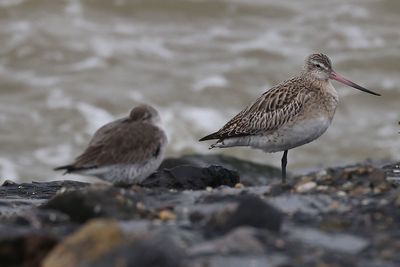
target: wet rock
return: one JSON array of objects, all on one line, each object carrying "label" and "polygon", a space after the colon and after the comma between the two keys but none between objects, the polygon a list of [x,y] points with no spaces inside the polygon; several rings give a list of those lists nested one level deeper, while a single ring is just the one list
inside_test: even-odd
[{"label": "wet rock", "polygon": [[41,262],[46,255],[54,246],[59,240],[53,235],[41,230],[36,230],[32,231],[30,228],[10,226],[8,227],[2,226],[0,229],[0,260],[1,266],[6,266],[39,267]]},{"label": "wet rock", "polygon": [[37,182],[16,184],[12,182],[6,181],[3,184],[0,188],[0,198],[3,199],[15,198],[17,197],[27,199],[47,199],[53,196],[62,188],[70,188],[68,189],[77,188],[81,188],[90,184],[81,182],[74,181],[70,181],[67,180],[63,181],[57,181],[42,183]]},{"label": "wet rock", "polygon": [[117,222],[112,220],[94,220],[89,222],[77,231],[58,244],[45,258],[42,265],[44,267],[67,267],[76,266],[74,267],[84,266],[91,263],[125,241],[124,235]]},{"label": "wet rock", "polygon": [[250,195],[245,195],[237,197],[237,204],[228,206],[224,209],[220,210],[213,214],[208,223],[208,226],[215,231],[225,233],[237,227],[244,226],[249,226],[257,228],[267,229],[274,232],[279,232],[280,230],[283,219],[283,214],[278,210],[265,202],[258,197]]},{"label": "wet rock", "polygon": [[[370,164],[359,164],[351,166],[332,168],[292,178],[289,185],[283,187],[279,179],[249,179],[247,184],[214,187],[209,185],[199,190],[180,190],[155,187],[150,188],[139,186],[123,189],[111,186],[78,184],[73,185],[49,183],[18,185],[10,182],[0,188],[0,248],[0,261],[20,266],[25,263],[38,264],[55,243],[64,247],[63,252],[55,255],[55,249],[50,252],[55,266],[60,266],[61,259],[74,260],[73,266],[142,266],[154,264],[169,266],[211,267],[234,266],[364,266],[372,267],[398,266],[399,257],[400,188],[386,177],[387,173],[396,174],[395,164],[383,170]],[[106,223],[104,227],[95,228],[98,238],[87,235],[71,245],[67,241],[91,223],[86,223],[83,228],[75,232],[87,219],[105,217],[117,220],[116,226]],[[122,236],[120,240],[107,248],[109,236],[101,237],[109,229],[115,229]],[[282,214],[285,214],[285,230],[281,232]],[[101,252],[93,255],[91,250]],[[167,257],[176,254],[176,259]],[[250,186],[251,181],[258,186]]]},{"label": "wet rock", "polygon": [[153,267],[188,267],[186,254],[182,248],[177,245],[174,241],[166,236],[161,235],[127,242],[120,246],[116,247],[108,253],[89,264],[83,265],[87,267],[134,266]]},{"label": "wet rock", "polygon": [[191,256],[207,255],[216,254],[242,254],[246,253],[253,254],[260,254],[264,253],[264,246],[262,240],[265,234],[257,230],[259,229],[248,227],[238,227],[233,230],[225,235],[221,237],[212,240],[197,244],[190,248],[190,252]]},{"label": "wet rock", "polygon": [[210,155],[203,155],[195,154],[193,155],[188,155],[178,158],[168,158],[163,162],[159,168],[159,170],[167,169],[182,165],[188,165],[200,167],[204,168],[213,165],[218,165],[230,170],[234,170],[238,172],[240,176],[240,182],[246,186],[257,185],[262,185],[269,184],[273,180],[280,180],[281,174],[280,169],[272,166],[259,164],[244,160],[243,160],[228,156],[216,154]]},{"label": "wet rock", "polygon": [[102,186],[93,186],[77,190],[68,190],[57,195],[40,207],[43,209],[55,210],[68,215],[73,222],[82,223],[90,219],[100,217],[110,217],[118,219],[127,219],[142,218],[149,215],[149,211],[143,208],[141,201],[143,198],[143,194],[130,194],[129,191],[111,186]]},{"label": "wet rock", "polygon": [[400,162],[398,163],[386,165],[382,168],[385,173],[386,177],[387,180],[395,185],[400,185]]},{"label": "wet rock", "polygon": [[297,193],[305,193],[315,189],[317,186],[317,184],[315,182],[311,181],[303,183],[296,185],[295,189]]},{"label": "wet rock", "polygon": [[198,190],[205,189],[208,187],[217,187],[223,185],[233,187],[240,182],[239,175],[235,172],[219,166],[212,166],[204,168],[186,165],[181,166],[177,166],[170,169],[164,169],[160,170],[144,180],[140,185],[144,187],[148,187],[150,188],[157,187],[182,190]]},{"label": "wet rock", "polygon": [[340,234],[336,233],[332,235],[315,229],[307,228],[293,228],[289,233],[293,238],[299,239],[303,242],[307,244],[319,247],[324,247],[328,249],[351,254],[357,254],[367,247],[368,241],[362,238],[353,235],[345,234]]}]

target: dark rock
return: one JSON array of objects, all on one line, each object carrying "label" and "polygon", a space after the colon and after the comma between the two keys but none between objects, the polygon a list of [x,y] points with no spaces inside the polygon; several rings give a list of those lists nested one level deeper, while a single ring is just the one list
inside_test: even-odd
[{"label": "dark rock", "polygon": [[[47,252],[46,259],[40,266],[122,266],[144,266],[154,264],[165,266],[216,267],[223,266],[341,266],[396,267],[400,261],[400,189],[387,178],[397,176],[400,168],[396,164],[386,166],[383,170],[369,163],[327,169],[290,179],[290,187],[282,187],[279,179],[268,180],[258,172],[260,178],[252,179],[250,174],[242,173],[248,183],[234,187],[220,186],[211,190],[182,191],[166,189],[170,187],[184,187],[179,183],[171,185],[169,180],[163,182],[164,188],[134,186],[126,189],[103,185],[97,186],[80,183],[61,182],[14,184],[9,182],[0,187],[0,266],[7,266],[37,266]],[[180,159],[178,170],[183,163],[191,165],[189,173],[208,166],[200,157],[190,156],[191,162],[184,162]],[[81,223],[96,217],[116,218],[112,221],[95,219],[79,229]],[[280,231],[283,212],[287,221],[284,231]],[[195,164],[195,158],[202,162]],[[174,254],[177,258],[168,258]]]},{"label": "dark rock", "polygon": [[190,255],[193,256],[205,255],[218,254],[242,254],[246,253],[253,254],[262,254],[265,252],[262,238],[264,233],[262,233],[255,228],[247,227],[238,227],[233,230],[225,235],[221,237],[208,241],[197,244],[190,248]]},{"label": "dark rock", "polygon": [[76,267],[83,266],[88,263],[90,267],[91,263],[114,248],[126,241],[126,238],[123,233],[117,222],[112,220],[93,220],[86,224],[77,231],[58,244],[46,257],[43,262],[42,267],[69,267],[73,266]]},{"label": "dark rock", "polygon": [[58,242],[57,238],[43,230],[33,230],[28,228],[24,228],[12,226],[8,227],[0,227],[0,260],[1,266],[14,266],[39,267],[41,262],[45,256],[54,246]]},{"label": "dark rock", "polygon": [[55,196],[42,206],[40,207],[43,209],[57,210],[68,215],[73,222],[82,223],[90,219],[100,217],[110,217],[118,219],[129,219],[146,217],[149,213],[136,205],[142,200],[142,194],[130,194],[127,190],[109,186],[93,186],[88,188],[84,188],[79,190],[68,190]]},{"label": "dark rock", "polygon": [[86,183],[74,181],[70,181],[66,180],[64,181],[56,181],[43,183],[37,182],[17,184],[6,181],[3,184],[0,188],[0,198],[5,199],[18,197],[28,199],[47,199],[51,197],[56,194],[59,189],[64,188],[79,188],[90,185]]},{"label": "dark rock", "polygon": [[178,158],[168,158],[163,161],[159,168],[159,170],[174,168],[174,167],[182,165],[190,165],[204,168],[213,165],[218,165],[230,170],[234,170],[239,173],[241,182],[246,186],[257,185],[262,185],[269,184],[273,180],[281,179],[281,169],[267,165],[258,164],[249,161],[243,160],[228,156],[215,154],[209,155],[203,155],[195,154],[193,155],[188,155]]},{"label": "dark rock", "polygon": [[183,249],[177,246],[171,239],[166,236],[159,235],[157,236],[140,240],[134,240],[117,247],[111,251],[90,264],[89,264],[84,267],[100,267],[119,266],[134,267],[138,266],[147,267],[179,267],[190,266],[186,264],[187,258]]},{"label": "dark rock", "polygon": [[282,224],[283,217],[282,213],[258,197],[250,195],[244,195],[239,197],[236,207],[231,206],[217,212],[211,217],[207,225],[214,231],[225,233],[237,227],[244,226],[249,226],[257,228],[267,229],[274,232],[279,232]]},{"label": "dark rock", "polygon": [[184,190],[200,190],[209,187],[217,187],[223,185],[234,187],[233,186],[241,181],[237,173],[219,166],[211,166],[206,168],[202,168],[193,166],[184,165],[182,166],[177,166],[170,169],[166,169],[160,170],[144,180],[140,185],[148,188],[157,187]]}]

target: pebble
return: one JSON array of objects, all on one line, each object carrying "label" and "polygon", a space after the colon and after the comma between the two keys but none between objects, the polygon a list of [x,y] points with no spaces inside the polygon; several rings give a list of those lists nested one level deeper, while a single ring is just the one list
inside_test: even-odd
[{"label": "pebble", "polygon": [[163,210],[159,212],[159,216],[160,220],[165,221],[176,220],[176,214],[175,214],[172,212],[168,210]]},{"label": "pebble", "polygon": [[319,191],[326,191],[330,188],[328,186],[324,185],[320,185],[315,188]]},{"label": "pebble", "polygon": [[236,183],[238,184],[235,184],[234,188],[239,189],[245,188],[243,187],[245,186],[241,183]]},{"label": "pebble", "polygon": [[308,182],[302,184],[298,186],[297,185],[296,192],[301,193],[309,192],[310,191],[317,187],[317,184],[315,182],[312,181]]}]

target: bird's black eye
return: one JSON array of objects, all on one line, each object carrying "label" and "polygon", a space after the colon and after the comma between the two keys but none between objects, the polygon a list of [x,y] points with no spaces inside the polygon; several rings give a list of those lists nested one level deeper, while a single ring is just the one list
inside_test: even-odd
[{"label": "bird's black eye", "polygon": [[323,66],[321,64],[317,63],[318,64],[313,65],[319,69],[323,69]]}]

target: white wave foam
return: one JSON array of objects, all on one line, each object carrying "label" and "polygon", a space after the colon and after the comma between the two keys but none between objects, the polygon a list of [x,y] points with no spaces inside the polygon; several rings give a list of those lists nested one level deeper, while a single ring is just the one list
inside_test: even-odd
[{"label": "white wave foam", "polygon": [[19,5],[25,2],[25,0],[1,0],[0,2],[0,6],[5,7],[7,7]]},{"label": "white wave foam", "polygon": [[70,160],[72,151],[71,150],[71,146],[67,144],[60,144],[62,145],[48,147],[44,147],[36,150],[34,153],[35,158],[36,158],[43,163],[54,166],[64,164],[69,160]]},{"label": "white wave foam", "polygon": [[81,15],[83,12],[83,10],[81,2],[78,0],[69,0],[68,3],[65,8],[65,12],[70,15]]},{"label": "white wave foam", "polygon": [[130,24],[122,23],[118,23],[113,26],[113,30],[115,33],[127,35],[131,35],[136,34],[138,33],[138,29],[132,25]]},{"label": "white wave foam", "polygon": [[130,98],[134,100],[136,102],[146,102],[143,100],[145,100],[144,96],[141,92],[137,91],[129,91],[129,93],[128,93]]},{"label": "white wave foam", "polygon": [[113,39],[96,36],[90,40],[90,44],[91,48],[99,58],[108,58],[112,56],[117,53],[120,54],[142,54],[146,55],[157,56],[164,59],[172,59],[173,55],[172,51],[166,48],[164,44],[164,40],[159,38],[151,37],[134,37],[127,39],[123,39],[117,42]]},{"label": "white wave foam", "polygon": [[52,76],[43,76],[33,71],[14,71],[13,69],[9,69],[6,67],[0,67],[0,73],[10,78],[11,79],[27,84],[31,87],[31,86],[40,87],[47,87],[54,86],[60,82],[61,81],[60,77]]},{"label": "white wave foam", "polygon": [[185,107],[184,112],[182,112],[182,118],[186,120],[188,124],[193,126],[200,130],[206,131],[208,132],[217,130],[220,127],[226,122],[226,118],[216,111],[208,108],[192,107]]},{"label": "white wave foam", "polygon": [[197,81],[193,86],[194,91],[202,91],[207,88],[212,87],[225,87],[228,85],[228,81],[227,80],[224,76],[220,75],[213,75]]},{"label": "white wave foam", "polygon": [[217,111],[207,108],[197,107],[193,107],[185,105],[176,105],[161,111],[163,129],[165,129],[169,142],[169,149],[177,153],[182,153],[182,151],[192,151],[203,152],[207,151],[208,146],[196,141],[206,134],[218,130],[223,125],[227,118]]},{"label": "white wave foam", "polygon": [[348,4],[343,4],[338,7],[336,11],[336,15],[343,15],[350,16],[356,18],[368,18],[369,14],[369,11],[365,8],[358,5]]},{"label": "white wave foam", "polygon": [[95,57],[91,57],[81,61],[70,66],[71,69],[75,71],[79,71],[91,69],[102,68],[106,66],[106,63],[101,58]]},{"label": "white wave foam", "polygon": [[382,87],[386,89],[392,89],[396,88],[396,82],[394,80],[390,79],[384,79],[382,82]]},{"label": "white wave foam", "polygon": [[73,105],[73,101],[67,96],[64,93],[61,89],[57,88],[58,89],[51,90],[47,97],[46,103],[47,107],[51,109],[66,108],[71,108]]},{"label": "white wave foam", "polygon": [[165,59],[172,59],[174,56],[171,50],[167,49],[164,44],[164,42],[162,39],[154,38],[143,37],[143,38],[139,40],[134,42],[130,42],[128,45],[128,49],[134,49],[135,52],[144,54],[155,55]]},{"label": "white wave foam", "polygon": [[12,180],[14,181],[19,179],[19,177],[14,163],[11,161],[5,158],[0,158],[0,180],[8,180],[6,179]]},{"label": "white wave foam", "polygon": [[[385,43],[383,39],[379,36],[375,36],[371,33],[367,33],[360,28],[360,27],[348,25],[340,27],[340,30],[337,29],[337,25],[335,24],[331,26],[335,30],[339,36],[343,36],[345,39],[345,45],[352,49],[362,49],[382,47]],[[338,39],[334,39],[329,42],[329,46],[337,48],[341,47],[340,41]]]},{"label": "white wave foam", "polygon": [[258,35],[253,39],[243,41],[232,45],[230,48],[231,51],[236,52],[247,52],[257,50],[264,51],[280,55],[296,57],[300,55],[304,55],[310,52],[304,47],[298,45],[297,40],[295,40],[296,37],[292,35],[288,36],[283,35],[279,30],[270,30],[266,32]]},{"label": "white wave foam", "polygon": [[108,40],[104,38],[98,36],[93,38],[90,41],[91,48],[93,49],[96,55],[102,58],[108,58],[110,57],[114,54],[115,48],[116,43],[112,40]]},{"label": "white wave foam", "polygon": [[112,115],[105,110],[92,105],[85,102],[79,102],[76,106],[77,108],[85,118],[87,123],[86,133],[92,134],[98,129],[105,124],[110,122],[114,119]]}]

